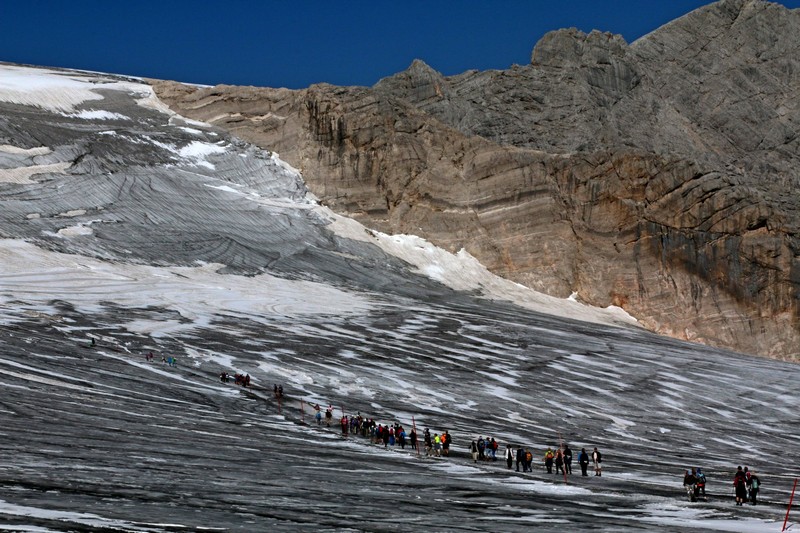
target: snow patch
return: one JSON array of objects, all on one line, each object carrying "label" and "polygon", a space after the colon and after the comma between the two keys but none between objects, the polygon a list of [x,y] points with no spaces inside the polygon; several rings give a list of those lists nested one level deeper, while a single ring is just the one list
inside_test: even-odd
[{"label": "snow patch", "polygon": [[215,144],[198,141],[193,141],[176,152],[182,158],[190,161],[195,165],[205,167],[214,170],[215,166],[206,160],[207,157],[214,154],[218,154],[226,152],[226,148]]},{"label": "snow patch", "polygon": [[83,110],[76,113],[68,114],[64,115],[71,118],[76,118],[86,120],[132,120],[128,117],[118,113],[101,110]]},{"label": "snow patch", "polygon": [[27,149],[18,147],[11,145],[0,145],[0,152],[9,153],[11,154],[28,156],[45,155],[52,153],[52,150],[48,147],[36,147]]},{"label": "snow patch", "polygon": [[613,306],[603,309],[592,307],[578,302],[573,298],[562,299],[547,295],[492,274],[475,258],[464,249],[454,254],[435,246],[424,239],[411,235],[388,235],[377,231],[369,230],[355,220],[340,216],[325,208],[318,208],[320,214],[332,220],[330,229],[339,236],[379,245],[385,252],[416,266],[418,272],[454,289],[462,291],[477,291],[485,298],[508,301],[528,309],[557,316],[590,322],[620,326],[636,325],[637,321],[623,310]]},{"label": "snow patch", "polygon": [[[142,307],[157,306],[177,312],[181,319],[169,325],[131,321],[130,327],[137,332],[156,334],[163,331],[187,330],[210,324],[216,315],[245,316],[255,321],[284,320],[291,321],[292,317],[309,315],[340,316],[364,314],[376,306],[367,297],[315,282],[283,279],[266,274],[251,277],[216,273],[223,265],[209,264],[196,267],[161,267],[106,262],[92,258],[47,251],[21,240],[3,239],[0,243],[0,285],[20,303],[14,306],[0,306],[0,320],[13,321],[27,309],[44,309],[54,293],[84,312],[99,311],[104,301],[127,307]],[[76,225],[66,233],[79,234],[85,230]]]},{"label": "snow patch", "polygon": [[63,173],[71,166],[71,162],[61,162],[45,165],[35,165],[24,167],[20,167],[8,169],[0,169],[0,182],[24,184],[33,182],[32,177],[41,174]]}]

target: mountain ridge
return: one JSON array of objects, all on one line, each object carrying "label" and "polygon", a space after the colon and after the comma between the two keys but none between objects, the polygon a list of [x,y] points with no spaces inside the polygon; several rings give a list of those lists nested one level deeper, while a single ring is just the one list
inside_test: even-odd
[{"label": "mountain ridge", "polygon": [[[758,1],[723,0],[694,11],[628,45],[621,37],[596,31],[558,30],[545,35],[532,51],[533,64],[497,71],[470,71],[448,78],[416,59],[407,70],[379,81],[372,88],[317,85],[298,91],[226,87],[198,89],[157,81],[154,90],[178,112],[219,125],[251,142],[276,151],[302,171],[309,187],[325,204],[384,232],[417,234],[451,251],[464,248],[494,272],[540,291],[563,297],[572,293],[593,306],[620,305],[654,332],[770,357],[795,358],[800,354],[800,242],[800,209],[792,191],[800,185],[800,107],[800,66],[795,35],[800,34],[800,12]],[[687,50],[697,51],[692,60],[684,57]]]}]

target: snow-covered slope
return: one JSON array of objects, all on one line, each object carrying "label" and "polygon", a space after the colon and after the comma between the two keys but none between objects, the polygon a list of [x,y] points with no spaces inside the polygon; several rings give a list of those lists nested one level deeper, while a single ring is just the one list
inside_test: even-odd
[{"label": "snow-covered slope", "polygon": [[[331,213],[306,192],[300,174],[273,154],[250,146],[212,127],[169,113],[140,80],[98,74],[0,66],[0,341],[2,452],[0,467],[0,529],[166,531],[193,528],[236,530],[491,530],[664,529],[772,530],[795,472],[780,459],[798,452],[796,367],[670,341],[645,333],[616,309],[601,310],[547,297],[494,277],[466,253],[448,254],[413,236],[385,236]],[[604,477],[564,480],[541,474],[516,474],[496,464],[470,465],[464,453],[469,440],[481,435],[533,447],[536,454],[566,438],[574,448],[599,446],[608,458]],[[362,413],[378,420],[451,431],[455,440],[453,457],[436,460],[374,446],[359,438],[342,439],[332,430],[309,425],[308,403],[336,406],[336,415]],[[719,497],[702,506],[680,499],[681,469],[705,465],[712,481],[711,494],[728,496],[728,478],[739,461],[763,473],[765,507],[740,509]],[[246,392],[216,379],[221,371],[250,373],[254,387]],[[269,394],[273,383],[282,383],[288,395],[280,407]],[[177,368],[161,364],[161,355],[178,357]]]}]

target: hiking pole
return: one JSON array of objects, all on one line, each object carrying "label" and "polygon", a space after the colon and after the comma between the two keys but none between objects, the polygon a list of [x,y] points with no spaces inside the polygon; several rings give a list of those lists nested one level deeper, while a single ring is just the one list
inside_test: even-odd
[{"label": "hiking pole", "polygon": [[798,480],[797,477],[794,482],[793,488],[791,494],[784,523],[783,525],[782,532],[786,530],[786,525],[788,521],[789,515],[793,500]]}]

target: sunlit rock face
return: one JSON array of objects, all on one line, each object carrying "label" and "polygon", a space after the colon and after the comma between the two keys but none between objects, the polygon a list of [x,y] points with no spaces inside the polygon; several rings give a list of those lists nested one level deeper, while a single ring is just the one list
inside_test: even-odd
[{"label": "sunlit rock face", "polygon": [[596,306],[620,305],[654,332],[776,358],[797,358],[800,341],[798,202],[795,192],[800,183],[799,49],[800,13],[758,0],[723,0],[689,14],[630,44],[610,33],[561,30],[545,35],[532,51],[530,64],[503,70],[444,76],[420,61],[370,88],[318,85],[299,91],[222,86],[206,89],[156,82],[155,91],[181,114],[208,121],[258,145],[272,149],[303,172],[307,184],[325,205],[385,232],[418,234],[451,251],[464,248],[495,273],[541,291],[563,297],[575,292],[581,300]]}]

